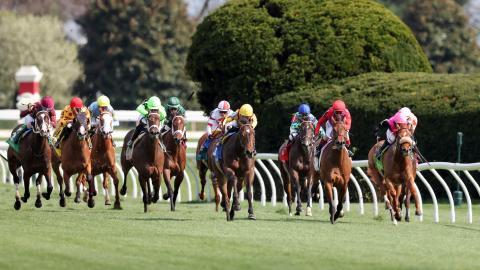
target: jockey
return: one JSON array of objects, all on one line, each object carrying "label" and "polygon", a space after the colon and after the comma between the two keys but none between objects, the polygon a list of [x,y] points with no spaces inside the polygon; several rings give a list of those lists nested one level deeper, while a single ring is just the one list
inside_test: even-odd
[{"label": "jockey", "polygon": [[414,134],[416,127],[418,123],[418,119],[417,118],[411,111],[408,107],[404,107],[399,110],[400,114],[401,112],[407,119],[407,121],[411,128],[411,130],[412,136]]},{"label": "jockey", "polygon": [[226,118],[225,121],[225,130],[229,132],[234,132],[238,131],[239,125],[239,121],[241,123],[240,124],[245,123],[250,123],[252,126],[254,130],[258,123],[257,118],[253,111],[253,107],[249,104],[245,104],[240,107],[240,109],[235,112],[231,115]]},{"label": "jockey", "polygon": [[180,116],[185,117],[185,110],[184,108],[177,97],[173,96],[168,98],[166,108],[167,106],[166,119],[166,123],[164,127],[162,132],[171,129],[172,121],[175,116]]},{"label": "jockey", "polygon": [[[310,108],[308,104],[301,104],[298,108],[298,112],[294,114],[291,120],[290,131],[289,139],[288,140],[288,144],[291,144],[298,133],[298,130],[302,123],[302,121],[308,121],[312,122],[313,126],[317,126],[317,120],[314,115],[313,116],[310,112]],[[322,136],[324,133],[322,128],[322,130]]]},{"label": "jockey", "polygon": [[110,112],[113,117],[114,113],[114,108],[110,105],[110,101],[108,97],[104,95],[97,97],[97,101],[93,102],[88,108],[91,114],[92,119],[91,126],[91,130],[93,130],[97,125],[98,120],[97,119],[102,113],[106,112]]},{"label": "jockey", "polygon": [[397,124],[408,124],[408,120],[406,116],[403,112],[399,111],[397,113],[388,119],[383,120],[379,125],[378,127],[381,128],[388,128],[386,132],[386,139],[382,145],[378,150],[376,153],[376,159],[380,159],[382,152],[390,145],[394,143],[398,131],[397,128]]},{"label": "jockey", "polygon": [[333,125],[332,122],[333,117],[337,115],[343,115],[345,123],[345,128],[347,131],[346,142],[346,146],[350,157],[354,154],[348,149],[350,145],[350,139],[348,133],[351,127],[351,116],[349,111],[346,107],[345,103],[341,100],[336,100],[333,104],[319,119],[316,126],[315,131],[316,136],[320,131],[321,126],[326,123],[326,131],[325,136],[322,137],[321,141],[316,153],[318,158],[320,151],[323,146],[332,136]]},{"label": "jockey", "polygon": [[55,148],[59,148],[61,142],[64,138],[66,130],[64,128],[72,123],[78,113],[82,112],[86,113],[88,129],[90,124],[90,113],[88,109],[83,105],[83,101],[77,97],[71,98],[70,105],[65,106],[62,112],[61,111],[61,116],[53,136],[56,138]]},{"label": "jockey", "polygon": [[223,100],[219,102],[219,103],[216,109],[211,112],[207,123],[207,127],[206,131],[208,136],[204,143],[202,145],[198,154],[197,159],[198,160],[206,159],[206,153],[213,137],[222,132],[221,130],[221,126],[226,118],[233,115],[235,113],[230,109],[230,105],[228,101]]},{"label": "jockey", "polygon": [[133,134],[127,144],[128,148],[132,147],[133,143],[139,135],[145,128],[147,124],[147,120],[148,114],[152,112],[154,113],[158,113],[160,117],[160,126],[162,126],[166,117],[166,113],[165,109],[161,104],[160,99],[156,96],[152,96],[147,100],[140,104],[135,110],[140,113],[139,119],[137,125]]},{"label": "jockey", "polygon": [[50,121],[50,125],[55,128],[56,124],[56,115],[54,106],[54,102],[53,98],[49,96],[45,96],[38,102],[32,104],[28,104],[28,109],[20,113],[20,117],[23,118],[24,116],[24,124],[17,129],[16,132],[12,133],[11,138],[7,140],[7,143],[12,146],[16,150],[18,150],[18,144],[19,140],[24,133],[28,130],[33,129],[35,118],[37,113],[41,111],[47,111],[49,115]]}]

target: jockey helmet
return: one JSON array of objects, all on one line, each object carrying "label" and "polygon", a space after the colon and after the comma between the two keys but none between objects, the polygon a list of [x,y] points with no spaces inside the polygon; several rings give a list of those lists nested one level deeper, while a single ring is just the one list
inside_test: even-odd
[{"label": "jockey helmet", "polygon": [[341,100],[337,100],[332,104],[334,105],[332,107],[334,111],[345,111],[346,107],[345,103]]},{"label": "jockey helmet", "polygon": [[72,108],[82,108],[83,106],[83,102],[80,98],[76,97],[75,97],[71,99],[70,106]]},{"label": "jockey helmet", "polygon": [[225,112],[229,110],[230,110],[230,105],[228,101],[223,100],[221,101],[220,101],[217,107],[220,111]]},{"label": "jockey helmet", "polygon": [[54,110],[54,102],[53,98],[49,96],[46,96],[42,98],[40,102],[42,107],[46,109],[52,110],[53,108]]},{"label": "jockey helmet", "polygon": [[411,111],[408,107],[404,107],[400,109],[399,112],[406,114],[410,114],[411,112]]},{"label": "jockey helmet", "polygon": [[310,114],[310,108],[308,104],[301,104],[298,109],[298,112],[301,114],[305,114],[303,115]]},{"label": "jockey helmet", "polygon": [[146,103],[148,111],[149,110],[159,110],[161,106],[161,102],[159,98],[156,96],[151,96]]},{"label": "jockey helmet", "polygon": [[97,100],[97,103],[99,107],[105,107],[110,105],[110,101],[108,97],[104,95],[100,96],[99,96]]},{"label": "jockey helmet", "polygon": [[408,120],[406,116],[402,113],[401,112],[397,112],[393,117],[393,119],[394,123],[399,124],[408,124]]},{"label": "jockey helmet", "polygon": [[239,115],[242,116],[248,117],[252,117],[254,113],[253,114],[253,109],[251,105],[249,104],[245,104],[241,106],[239,110]]},{"label": "jockey helmet", "polygon": [[180,106],[180,102],[178,98],[176,97],[169,97],[167,101],[167,107],[170,108],[177,108],[177,110]]}]

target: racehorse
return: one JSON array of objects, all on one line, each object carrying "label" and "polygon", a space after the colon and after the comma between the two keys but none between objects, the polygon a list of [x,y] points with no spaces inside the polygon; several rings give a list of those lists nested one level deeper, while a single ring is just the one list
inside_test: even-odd
[{"label": "racehorse", "polygon": [[397,133],[395,141],[385,152],[382,157],[383,171],[383,175],[375,165],[376,153],[381,146],[383,142],[381,141],[375,144],[370,150],[368,156],[368,174],[375,184],[380,189],[380,193],[385,198],[386,205],[390,212],[392,222],[397,225],[397,221],[401,221],[401,212],[399,199],[402,192],[407,195],[406,206],[406,212],[405,221],[409,221],[408,211],[410,194],[414,197],[416,210],[415,215],[422,216],[418,195],[416,191],[414,182],[416,175],[416,161],[413,150],[414,144],[409,126],[408,124],[397,124]]},{"label": "racehorse", "polygon": [[[49,145],[50,127],[51,129],[49,113],[45,111],[39,111],[36,115],[32,132],[24,136],[21,143],[20,148],[18,153],[14,151],[11,147],[8,148],[7,153],[8,164],[16,187],[16,199],[14,207],[18,211],[21,207],[20,199],[26,203],[30,196],[29,188],[31,176],[36,173],[39,174],[36,180],[37,192],[37,197],[35,205],[38,208],[42,207],[41,196],[49,200],[53,188],[51,178],[51,149]],[[20,180],[16,170],[21,166],[24,171],[23,176],[23,180],[25,188],[24,192],[24,196],[20,198],[19,187]],[[41,193],[41,182],[44,175],[47,182],[47,193]],[[13,130],[15,131],[20,127],[17,127]]]},{"label": "racehorse", "polygon": [[[197,167],[199,174],[201,185],[201,190],[199,194],[199,198],[204,201],[205,197],[206,174],[209,169],[211,173],[211,178],[212,184],[215,194],[215,199],[216,211],[218,212],[219,207],[220,203],[221,193],[218,184],[217,178],[214,172],[213,167],[210,166],[209,162],[201,160],[197,160]],[[196,152],[196,156],[198,156],[201,148],[208,136],[208,134],[206,133],[201,136],[198,142]],[[212,141],[209,146],[207,152],[212,152],[215,148],[214,141]],[[215,136],[212,140],[215,140],[218,136]]]},{"label": "racehorse", "polygon": [[[184,172],[186,164],[186,153],[185,134],[186,130],[184,117],[178,115],[173,117],[172,122],[172,128],[163,135],[162,139],[166,148],[166,152],[163,172],[164,182],[170,182],[171,176],[175,176],[173,199],[173,204],[175,206],[180,186],[184,178]],[[168,199],[168,193],[163,194],[164,200]]]},{"label": "racehorse", "polygon": [[[238,193],[243,187],[243,182],[246,182],[248,205],[248,218],[254,220],[256,219],[253,209],[253,187],[255,163],[255,131],[250,123],[244,123],[240,122],[239,131],[225,139],[223,143],[223,150],[221,154],[221,161],[216,161],[213,150],[209,149],[209,163],[213,163],[210,166],[214,168],[214,172],[218,179],[223,201],[221,202],[225,207],[227,221],[233,220],[235,212],[240,209]],[[230,195],[233,188],[233,206],[230,208]],[[218,141],[211,144],[215,145],[221,142]]]},{"label": "racehorse", "polygon": [[98,125],[92,137],[92,152],[91,156],[92,168],[92,175],[95,176],[101,173],[103,176],[103,186],[105,193],[105,205],[110,205],[110,202],[108,186],[108,175],[112,176],[115,188],[115,198],[114,209],[121,209],[120,203],[118,186],[119,182],[115,162],[115,149],[112,137],[113,127],[113,118],[111,112],[102,112],[98,118]]},{"label": "racehorse", "polygon": [[[142,189],[144,206],[144,212],[147,212],[147,205],[153,202],[157,202],[159,199],[159,194],[161,175],[163,171],[164,161],[164,154],[160,140],[160,115],[155,112],[150,112],[147,116],[147,132],[139,136],[132,151],[132,156],[131,160],[127,160],[126,157],[127,144],[133,134],[134,130],[129,131],[125,137],[121,155],[121,163],[123,172],[125,177],[120,194],[125,195],[127,190],[126,183],[128,172],[134,166],[138,172],[139,182]],[[174,211],[173,194],[170,182],[166,181],[166,183],[170,200],[171,211]],[[151,188],[149,182],[151,178],[154,190],[152,195]]]},{"label": "racehorse", "polygon": [[[71,196],[70,177],[74,174],[78,174],[77,181],[83,175],[85,175],[87,179],[89,188],[88,191],[88,206],[93,209],[95,202],[93,198],[96,194],[93,177],[91,173],[92,169],[91,158],[91,152],[88,140],[88,120],[84,112],[79,112],[73,122],[65,127],[70,129],[61,143],[62,154],[59,158],[56,154],[52,155],[52,166],[57,177],[60,188],[60,199],[59,203],[62,208],[66,206],[65,196]],[[80,190],[77,189],[76,203],[80,195]],[[63,171],[63,178],[61,175],[59,169],[61,163]],[[65,184],[65,192],[63,189],[63,184]]]},{"label": "racehorse", "polygon": [[312,121],[302,121],[298,134],[293,140],[289,154],[288,161],[281,161],[282,152],[286,146],[286,142],[280,147],[279,152],[280,169],[283,181],[283,186],[284,190],[287,195],[287,202],[289,210],[289,214],[292,215],[291,209],[292,201],[292,183],[293,183],[297,199],[296,215],[300,215],[302,210],[301,201],[301,188],[304,181],[300,182],[300,179],[307,181],[307,207],[306,216],[312,216],[311,205],[312,190],[314,170],[313,166],[314,144],[314,129]]},{"label": "racehorse", "polygon": [[[341,115],[336,115],[332,120],[332,138],[323,148],[320,161],[320,176],[317,172],[315,177],[323,180],[327,198],[329,205],[330,221],[333,225],[337,219],[343,216],[342,210],[350,178],[352,163],[345,145],[346,145],[347,131],[345,128],[345,124]],[[338,190],[338,205],[334,206],[333,195],[333,186]]]}]

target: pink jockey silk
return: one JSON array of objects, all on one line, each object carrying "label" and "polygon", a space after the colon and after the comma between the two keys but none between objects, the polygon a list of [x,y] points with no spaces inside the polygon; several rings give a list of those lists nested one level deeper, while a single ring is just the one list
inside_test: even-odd
[{"label": "pink jockey silk", "polygon": [[399,111],[400,112],[398,112],[390,118],[388,119],[388,123],[391,131],[394,133],[398,132],[397,131],[396,126],[397,122],[399,124],[406,124],[408,123],[407,118],[406,116]]}]

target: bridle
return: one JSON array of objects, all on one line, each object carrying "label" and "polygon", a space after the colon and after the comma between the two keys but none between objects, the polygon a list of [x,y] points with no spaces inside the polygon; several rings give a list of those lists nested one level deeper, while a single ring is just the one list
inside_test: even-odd
[{"label": "bridle", "polygon": [[[76,129],[76,134],[78,139],[81,140],[86,140],[87,136],[88,138],[87,125],[87,119],[85,113],[81,112],[78,114],[77,114],[73,128]],[[83,135],[82,133],[83,131]]]},{"label": "bridle", "polygon": [[[99,123],[97,126],[96,133],[100,134],[105,138],[111,138],[111,134],[113,133],[113,117],[111,113],[107,111],[108,112],[102,112],[98,118]],[[110,117],[110,129],[106,131],[104,130],[105,128],[105,123],[104,116]]]},{"label": "bridle", "polygon": [[[33,125],[32,131],[36,134],[40,134],[40,136],[45,137],[49,137],[50,135],[50,129],[51,125],[50,122],[50,118],[47,111],[43,110],[38,112],[37,112],[35,116],[34,127]],[[39,121],[36,120],[38,119],[42,119],[41,124],[42,125],[39,125]]]},{"label": "bridle", "polygon": [[[159,120],[160,118],[160,117],[159,113],[154,112],[150,112],[148,115],[147,120],[147,129],[151,136],[158,138],[160,130],[159,125],[160,124],[151,124],[150,121],[150,117],[155,116],[157,116]],[[156,129],[156,130],[154,133],[153,130]]]},{"label": "bridle", "polygon": [[[172,130],[171,128],[172,135],[175,139],[175,135],[178,134],[182,135],[179,137],[183,138],[185,134],[186,130],[185,122],[185,118],[183,116],[177,115],[173,117],[172,122]],[[177,118],[182,120],[182,121],[184,124],[184,126],[182,130],[178,129],[175,130],[173,127],[176,119],[178,119]]]},{"label": "bridle", "polygon": [[[413,150],[415,144],[412,138],[411,139],[410,131],[409,127],[402,127],[397,130],[397,135],[396,142],[397,148],[399,148],[401,153],[403,157],[409,156],[413,161],[414,157]],[[401,130],[406,130],[408,135],[400,137],[399,135]],[[406,143],[410,144],[408,145],[410,146],[406,149],[405,149],[401,146]]]},{"label": "bridle", "polygon": [[247,134],[247,136],[245,136],[246,140],[246,144],[244,144],[242,139],[238,140],[240,141],[240,145],[243,150],[242,154],[248,158],[253,158],[254,155],[256,155],[255,146],[254,147],[253,151],[249,151],[247,147],[247,146],[250,142],[250,136],[248,136],[248,134],[250,134],[251,131],[254,137],[255,136],[255,132],[252,125],[250,124],[242,124],[239,129],[239,133],[241,138],[243,133],[243,131],[242,130],[248,127],[250,128],[245,131]]}]

